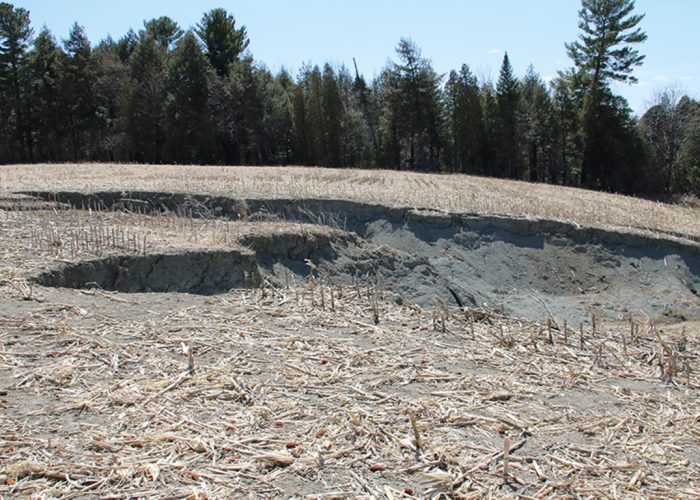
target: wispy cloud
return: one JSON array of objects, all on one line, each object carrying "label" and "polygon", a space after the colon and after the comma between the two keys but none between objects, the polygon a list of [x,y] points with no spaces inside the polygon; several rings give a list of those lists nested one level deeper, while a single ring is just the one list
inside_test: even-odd
[{"label": "wispy cloud", "polygon": [[501,49],[495,48],[494,48],[490,50],[489,49],[488,53],[494,55],[500,54],[502,52]]},{"label": "wispy cloud", "polygon": [[666,75],[656,75],[652,77],[651,80],[656,81],[668,81],[669,79],[670,78]]},{"label": "wispy cloud", "polygon": [[689,75],[685,75],[680,77],[680,80],[684,81],[688,81],[696,79],[694,78],[696,77]]},{"label": "wispy cloud", "polygon": [[549,83],[556,78],[554,75],[545,75],[547,76],[543,76],[542,79],[545,83]]}]

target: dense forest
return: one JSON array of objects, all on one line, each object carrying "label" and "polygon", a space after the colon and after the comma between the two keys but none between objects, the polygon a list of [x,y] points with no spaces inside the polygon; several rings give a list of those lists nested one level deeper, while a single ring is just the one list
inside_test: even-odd
[{"label": "dense forest", "polygon": [[546,84],[531,65],[523,76],[516,76],[506,53],[496,82],[480,80],[467,65],[440,76],[410,38],[398,41],[394,62],[388,63],[372,82],[362,77],[356,66],[304,65],[296,76],[283,69],[275,75],[249,54],[247,30],[224,8],[206,12],[193,30],[184,31],[169,16],[148,20],[138,32],[131,30],[118,40],[108,38],[92,46],[82,26],[75,24],[61,44],[45,26],[37,35],[31,25],[29,11],[0,2],[0,163],[90,161],[207,164],[276,165],[292,164],[453,172],[553,183],[635,194],[700,193],[700,104],[672,88],[659,93],[653,106],[638,120],[625,100],[611,91],[611,82],[636,82],[632,71],[644,62],[638,49],[647,37],[638,26],[644,15],[634,14],[634,0],[581,0],[578,40],[565,45],[573,65]]}]

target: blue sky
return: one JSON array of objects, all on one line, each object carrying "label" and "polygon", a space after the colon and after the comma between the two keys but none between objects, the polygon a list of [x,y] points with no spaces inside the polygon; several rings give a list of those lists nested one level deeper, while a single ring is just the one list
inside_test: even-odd
[{"label": "blue sky", "polygon": [[[58,39],[64,39],[74,21],[84,26],[91,41],[96,43],[108,35],[119,38],[131,27],[138,30],[146,19],[168,15],[185,28],[195,26],[204,12],[220,6],[234,14],[238,23],[246,26],[251,43],[249,48],[256,59],[275,71],[284,66],[294,72],[305,62],[319,63],[330,62],[352,67],[352,57],[356,58],[361,73],[371,79],[394,55],[394,49],[400,37],[411,37],[440,74],[467,63],[479,77],[496,79],[503,55],[507,51],[518,75],[522,76],[530,63],[546,80],[570,65],[563,43],[576,39],[579,0],[356,0],[345,2],[326,0],[239,0],[235,1],[125,0],[106,2],[93,0],[9,0],[16,6],[28,9],[36,32],[45,23]],[[627,98],[635,112],[642,113],[656,91],[671,84],[679,86],[694,98],[700,98],[700,31],[697,26],[700,15],[700,0],[636,0],[636,12],[648,14],[641,24],[650,38],[640,49],[647,57],[644,66],[635,71],[640,83],[634,86],[619,86],[615,89]]]}]

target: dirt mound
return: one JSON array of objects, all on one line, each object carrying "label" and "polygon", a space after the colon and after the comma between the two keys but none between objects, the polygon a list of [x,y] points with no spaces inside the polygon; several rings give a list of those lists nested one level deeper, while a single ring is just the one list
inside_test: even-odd
[{"label": "dirt mound", "polygon": [[216,293],[241,285],[242,271],[263,275],[280,285],[289,283],[289,276],[305,277],[309,270],[305,260],[309,259],[332,281],[343,283],[361,280],[395,292],[409,302],[432,308],[455,304],[453,291],[464,305],[484,307],[535,320],[547,317],[581,320],[594,314],[621,318],[642,314],[680,319],[700,317],[700,247],[694,243],[579,226],[556,221],[459,214],[331,200],[234,200],[229,198],[142,192],[138,193],[44,194],[40,196],[77,207],[90,207],[146,213],[166,210],[190,217],[259,220],[281,220],[324,225],[340,229],[332,237],[306,234],[251,237],[240,241],[252,250],[251,256],[187,253],[180,256],[152,256],[134,260],[115,259],[81,264],[42,281],[46,284],[81,287],[92,281],[105,288],[127,291],[185,291],[195,293]]}]

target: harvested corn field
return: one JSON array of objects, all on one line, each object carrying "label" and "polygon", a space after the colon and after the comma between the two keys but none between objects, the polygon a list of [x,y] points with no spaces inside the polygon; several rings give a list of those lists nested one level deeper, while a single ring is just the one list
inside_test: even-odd
[{"label": "harvested corn field", "polygon": [[334,497],[480,496],[517,494],[529,496],[693,496],[698,486],[698,381],[690,366],[697,366],[698,323],[665,330],[648,324],[598,325],[598,332],[556,329],[475,312],[465,316],[395,306],[390,295],[367,299],[366,290],[321,288],[318,284],[287,290],[263,289],[235,292],[214,298],[121,296],[99,291],[70,292],[60,297],[71,304],[58,304],[52,293],[19,314],[3,317],[3,430],[4,494],[85,495],[121,497],[229,497],[243,495]]},{"label": "harvested corn field", "polygon": [[580,189],[464,175],[430,175],[401,171],[311,168],[291,167],[221,167],[105,164],[66,164],[62,165],[44,165],[0,166],[0,191],[14,192],[51,190],[56,192],[77,191],[85,193],[146,191],[197,194],[245,199],[316,199],[349,200],[361,203],[427,208],[451,212],[526,217],[574,222],[583,226],[642,231],[696,238],[700,237],[700,221],[698,204],[673,205]]},{"label": "harvested corn field", "polygon": [[[659,224],[664,239],[636,230],[578,227],[574,222],[467,215],[397,201],[383,205],[340,196],[333,203],[213,192],[203,198],[152,191],[123,192],[110,186],[80,186],[81,196],[58,190],[51,196],[25,179],[14,191],[44,192],[39,197],[6,193],[0,213],[0,401],[3,423],[0,433],[0,495],[97,498],[192,498],[271,497],[323,498],[502,497],[697,497],[700,493],[698,254],[695,242],[670,235],[679,229]],[[516,248],[503,259],[520,259],[511,268],[492,258],[504,246]],[[563,260],[583,255],[580,267],[569,281]],[[540,273],[538,280],[518,276],[517,269]],[[494,292],[490,274],[507,285]],[[471,254],[484,262],[477,270]]]}]

